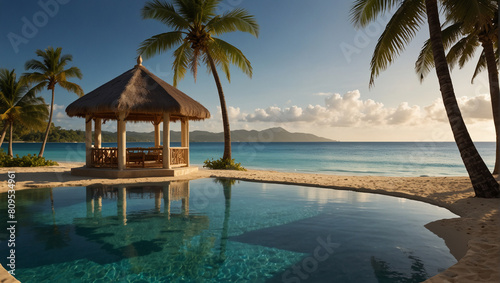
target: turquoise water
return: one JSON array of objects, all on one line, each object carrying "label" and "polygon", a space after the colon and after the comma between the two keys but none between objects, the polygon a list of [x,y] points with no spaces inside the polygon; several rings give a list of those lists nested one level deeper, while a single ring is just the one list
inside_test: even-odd
[{"label": "turquoise water", "polygon": [[[412,176],[464,176],[466,172],[455,144],[447,142],[436,143],[426,142],[339,142],[337,143],[233,143],[233,157],[244,166],[251,169],[269,169],[281,171],[346,175]],[[58,161],[79,162],[85,162],[85,147],[83,143],[48,143],[44,156],[49,159]],[[223,152],[223,143],[191,143],[191,163],[199,165],[207,159],[217,159],[221,157]],[[491,142],[476,143],[478,150],[489,167],[493,170],[495,153],[495,144]],[[40,151],[40,143],[20,143],[13,146],[14,153],[19,155],[36,154]],[[127,147],[153,147],[153,143],[127,143]],[[117,146],[112,143],[106,143],[102,146]],[[5,142],[1,147],[6,148]],[[174,142],[173,146],[180,146]]]},{"label": "turquoise water", "polygon": [[[437,219],[457,217],[445,209],[416,201],[380,195],[297,186],[203,179],[186,182],[173,182],[143,187],[103,186],[25,190],[16,192],[16,277],[23,282],[361,282],[420,282],[444,270],[456,262],[442,240],[423,226]],[[0,229],[0,263],[5,266],[8,252],[6,229]],[[3,206],[0,210],[0,222],[6,223],[7,210]],[[7,194],[0,194],[0,202],[6,203]]]}]

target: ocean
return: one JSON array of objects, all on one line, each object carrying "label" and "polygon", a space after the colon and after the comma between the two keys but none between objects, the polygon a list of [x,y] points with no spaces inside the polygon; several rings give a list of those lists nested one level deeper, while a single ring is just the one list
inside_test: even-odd
[{"label": "ocean", "polygon": [[[404,176],[412,177],[419,176],[466,176],[467,174],[455,143],[451,142],[344,142],[310,143],[253,143],[243,142],[232,144],[233,158],[249,169],[259,169],[289,172],[316,173],[342,175]],[[47,143],[44,155],[47,159],[63,162],[85,162],[85,143]],[[219,159],[223,153],[223,143],[190,143],[191,163],[200,167],[206,159]],[[489,168],[493,170],[495,154],[495,142],[479,142],[475,145]],[[42,143],[14,143],[13,148],[14,154],[22,155],[33,154],[38,154]],[[154,143],[129,142],[126,147],[151,147]],[[116,146],[116,143],[103,143],[103,146]],[[5,141],[2,147],[6,152],[8,145]],[[181,144],[172,143],[173,147]]]}]

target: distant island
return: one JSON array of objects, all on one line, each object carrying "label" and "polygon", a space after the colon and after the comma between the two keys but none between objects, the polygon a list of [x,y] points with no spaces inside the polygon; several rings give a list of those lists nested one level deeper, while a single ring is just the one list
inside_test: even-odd
[{"label": "distant island", "polygon": [[[231,131],[231,138],[232,142],[334,142],[336,141],[311,134],[303,133],[292,133],[280,127],[276,127],[260,131],[252,130],[251,131],[245,130],[237,130]],[[190,142],[223,142],[223,132],[215,133],[204,131],[192,131],[190,134]],[[180,141],[180,132],[171,132],[172,141]]]},{"label": "distant island", "polygon": [[[252,130],[237,130],[231,131],[231,138],[233,142],[259,142],[263,143],[272,142],[336,142],[336,141],[311,134],[303,133],[292,133],[280,127],[276,127],[260,131]],[[81,130],[66,130],[59,127],[52,127],[48,140],[50,142],[84,142],[85,138],[85,132]],[[216,133],[205,131],[192,131],[190,134],[190,142],[223,142],[223,132]],[[154,132],[143,133],[139,132],[127,131],[127,142],[154,142]],[[42,133],[29,133],[27,134],[14,136],[16,141],[33,142],[41,142]],[[117,142],[117,132],[102,131],[102,142]],[[181,131],[171,131],[171,142],[180,142],[181,138]]]}]

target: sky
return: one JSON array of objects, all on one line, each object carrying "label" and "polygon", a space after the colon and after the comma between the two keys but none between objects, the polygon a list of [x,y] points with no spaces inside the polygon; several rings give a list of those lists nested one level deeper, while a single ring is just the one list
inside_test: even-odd
[{"label": "sky", "polygon": [[[413,41],[391,66],[376,79],[374,88],[369,87],[370,61],[375,45],[387,22],[388,15],[364,29],[356,29],[348,17],[353,1],[304,0],[222,0],[218,13],[223,13],[236,8],[244,8],[255,16],[260,26],[259,38],[240,32],[220,36],[240,49],[252,63],[253,75],[251,79],[235,67],[231,68],[231,83],[221,76],[230,118],[231,129],[261,130],[273,127],[282,127],[291,132],[303,132],[341,141],[452,141],[453,137],[444,110],[434,69],[422,84],[414,71],[414,64],[423,43],[429,36],[427,26],[423,26]],[[63,54],[73,54],[73,60],[69,66],[77,66],[83,73],[83,80],[71,79],[87,93],[132,68],[136,63],[137,49],[141,42],[154,35],[169,31],[168,27],[156,20],[143,20],[139,12],[146,2],[142,0],[30,0],[0,1],[0,68],[13,69],[20,75],[25,72],[24,62],[36,58],[35,50],[49,47],[62,47]],[[473,140],[478,141],[495,141],[488,85],[487,74],[483,73],[471,84],[475,63],[475,59],[464,68],[453,70],[452,77],[457,98]],[[212,119],[190,123],[191,130],[222,132],[222,126],[218,94],[212,75],[207,73],[204,67],[199,70],[197,81],[189,73],[176,87],[201,103],[212,113]],[[64,109],[79,97],[56,87],[54,124],[66,129],[84,129],[84,119],[67,117]],[[144,66],[165,81],[172,84],[172,53],[166,52],[143,62]],[[153,131],[153,125],[146,123],[129,123],[126,130],[144,132]],[[103,125],[104,130],[116,131],[116,122]],[[44,91],[39,94],[50,103],[50,91]]]}]

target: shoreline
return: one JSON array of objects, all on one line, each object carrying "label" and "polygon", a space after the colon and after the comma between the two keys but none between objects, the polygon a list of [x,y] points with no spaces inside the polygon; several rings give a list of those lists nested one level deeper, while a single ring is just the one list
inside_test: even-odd
[{"label": "shoreline", "polygon": [[[79,186],[87,186],[93,184],[134,184],[157,183],[174,180],[189,180],[214,177],[232,178],[244,181],[299,185],[380,194],[422,201],[445,208],[458,215],[460,218],[444,219],[425,224],[425,227],[444,240],[450,251],[459,262],[425,282],[500,282],[500,244],[498,240],[500,236],[500,217],[499,213],[500,199],[485,199],[475,198],[468,177],[392,177],[370,176],[349,176],[255,170],[241,171],[208,170],[202,168],[196,173],[184,176],[172,177],[158,177],[131,179],[103,179],[73,176],[69,173],[71,168],[83,166],[83,163],[76,163],[59,162],[59,166],[24,168],[0,168],[0,181],[2,185],[0,192],[5,192],[7,188],[7,171],[16,171],[16,190],[46,187]],[[0,270],[0,281],[8,278],[13,279],[5,270]],[[4,282],[19,282],[16,280]]]}]

